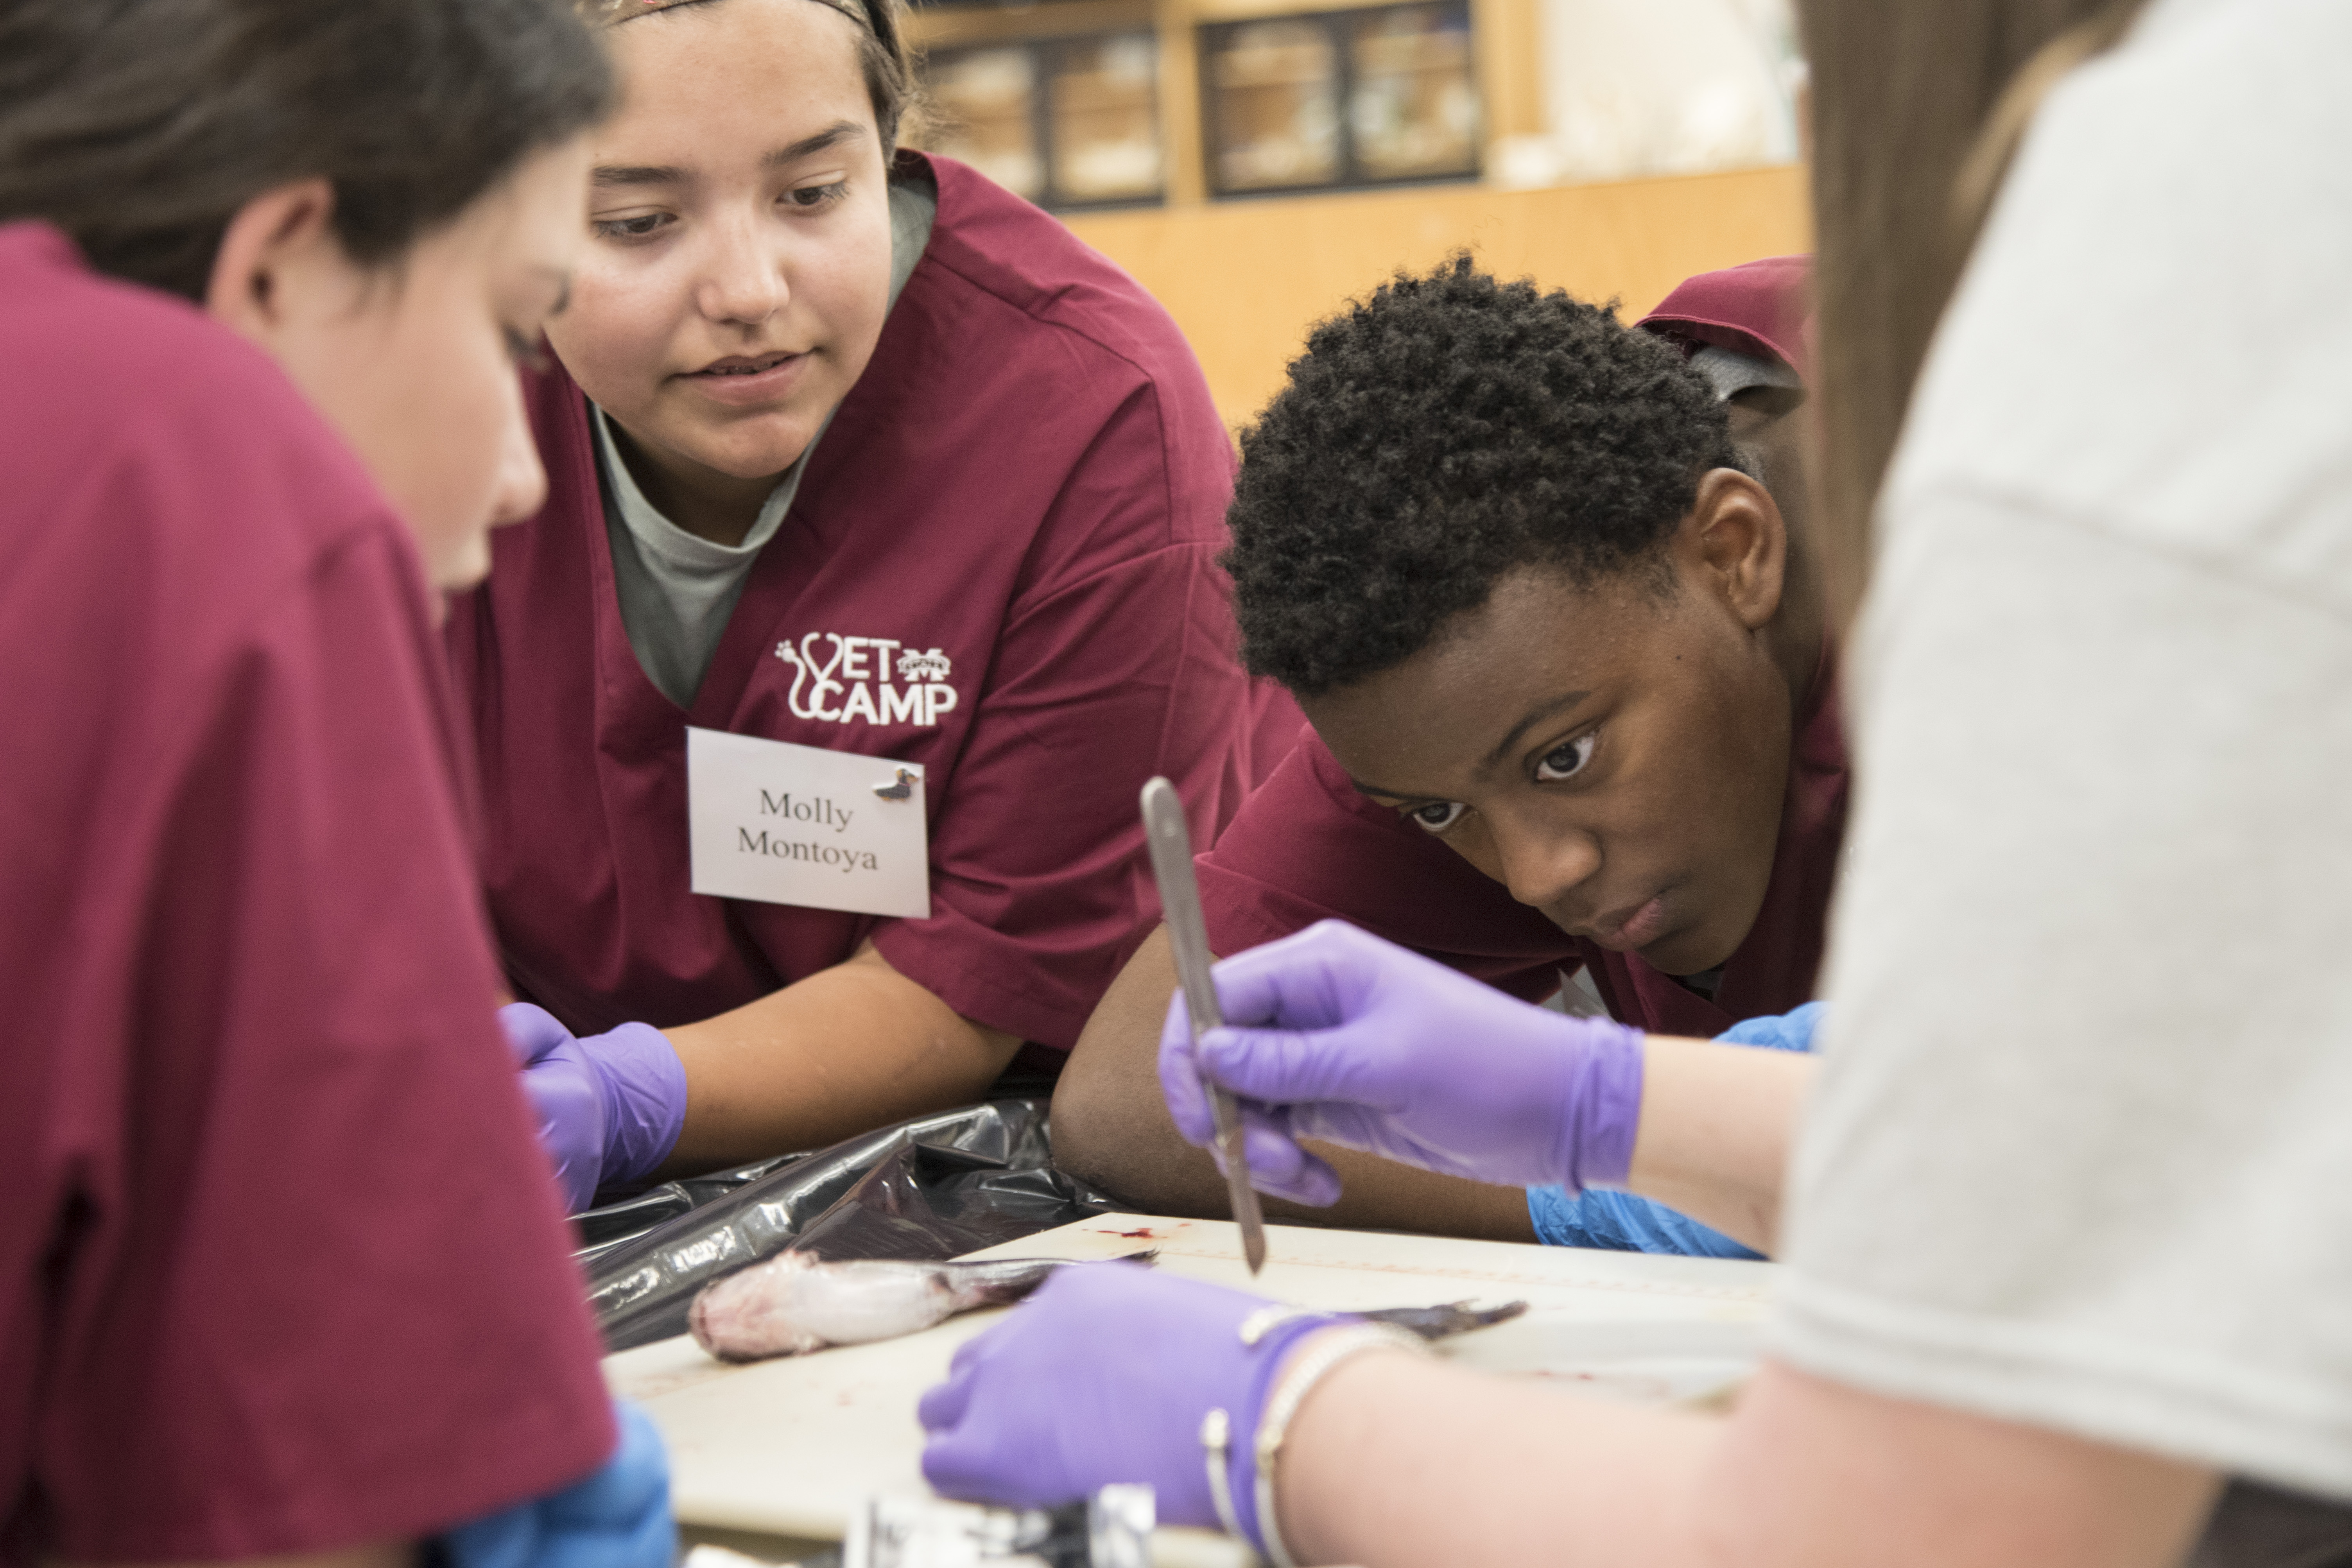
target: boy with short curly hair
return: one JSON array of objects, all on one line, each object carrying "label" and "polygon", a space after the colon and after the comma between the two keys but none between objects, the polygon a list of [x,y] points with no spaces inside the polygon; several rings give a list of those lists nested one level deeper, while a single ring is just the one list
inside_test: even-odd
[{"label": "boy with short curly hair", "polygon": [[[1402,275],[1314,331],[1286,387],[1244,437],[1228,557],[1247,665],[1289,687],[1315,727],[1198,864],[1213,947],[1227,954],[1337,916],[1427,952],[1524,997],[1549,995],[1580,968],[1616,1016],[1660,1032],[1706,1037],[1810,999],[1845,805],[1844,753],[1818,593],[1787,520],[1802,485],[1790,412],[1801,398],[1802,258],[1784,258],[1692,279],[1637,328],[1603,308],[1488,276],[1460,257],[1424,275]],[[1103,1002],[1063,1078],[1054,1112],[1061,1163],[1157,1213],[1222,1213],[1223,1188],[1208,1161],[1169,1127],[1152,1073],[1160,1025],[1173,978],[1163,935],[1151,937]],[[1533,1234],[1526,1198],[1340,1152],[1344,1198],[1296,1217],[1525,1239]]]}]

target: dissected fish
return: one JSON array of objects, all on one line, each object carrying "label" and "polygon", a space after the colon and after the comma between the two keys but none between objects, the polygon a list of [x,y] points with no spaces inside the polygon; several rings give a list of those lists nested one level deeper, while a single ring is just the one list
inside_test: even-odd
[{"label": "dissected fish", "polygon": [[1517,1300],[1491,1309],[1474,1309],[1468,1300],[1423,1308],[1394,1308],[1360,1312],[1359,1316],[1407,1330],[1425,1341],[1433,1341],[1477,1330],[1517,1318],[1528,1310],[1528,1302]]},{"label": "dissected fish", "polygon": [[[927,1262],[884,1260],[821,1261],[804,1253],[789,1251],[705,1287],[691,1305],[688,1324],[697,1342],[716,1358],[735,1363],[810,1352],[832,1345],[864,1343],[916,1332],[962,1311],[1022,1300],[1068,1259],[1041,1258]],[[1156,1252],[1133,1254],[1126,1261],[1149,1262]]]}]

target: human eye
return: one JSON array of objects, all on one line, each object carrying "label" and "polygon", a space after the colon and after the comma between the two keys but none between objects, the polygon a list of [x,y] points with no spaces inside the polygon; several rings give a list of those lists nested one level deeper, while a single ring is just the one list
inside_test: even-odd
[{"label": "human eye", "polygon": [[1454,826],[1468,809],[1465,804],[1457,802],[1434,802],[1403,809],[1403,816],[1432,835],[1442,835]]},{"label": "human eye", "polygon": [[848,182],[845,177],[836,177],[819,183],[795,186],[787,191],[783,198],[785,204],[795,211],[813,212],[828,207],[845,197]]},{"label": "human eye", "polygon": [[591,231],[598,238],[625,242],[650,238],[675,221],[670,214],[655,212],[610,218],[592,219]]},{"label": "human eye", "polygon": [[1534,773],[1538,783],[1560,782],[1577,775],[1589,764],[1597,744],[1598,733],[1597,729],[1563,743],[1543,755],[1538,761]]}]

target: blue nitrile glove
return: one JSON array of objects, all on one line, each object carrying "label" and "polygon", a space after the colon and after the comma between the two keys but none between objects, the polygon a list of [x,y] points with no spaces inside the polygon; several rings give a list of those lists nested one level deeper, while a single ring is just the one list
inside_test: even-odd
[{"label": "blue nitrile glove", "polygon": [[1208,1146],[1214,1134],[1203,1071],[1241,1098],[1252,1184],[1276,1195],[1318,1205],[1336,1201],[1340,1182],[1330,1165],[1298,1148],[1299,1139],[1318,1139],[1448,1174],[1511,1184],[1622,1183],[1629,1169],[1643,1096],[1643,1035],[1610,1020],[1570,1017],[1528,1004],[1338,921],[1331,921],[1218,963],[1213,976],[1227,1026],[1193,1043],[1181,991],[1170,1003],[1159,1059],[1163,1095],[1181,1134]]},{"label": "blue nitrile glove", "polygon": [[677,1546],[670,1504],[668,1467],[662,1441],[651,1420],[635,1406],[615,1401],[614,1415],[621,1436],[614,1457],[603,1468],[568,1489],[447,1531],[439,1539],[450,1568],[670,1568]]},{"label": "blue nitrile glove", "polygon": [[[1528,1189],[1529,1215],[1539,1240],[1546,1244],[1664,1254],[1753,1259],[1761,1256],[1735,1240],[1669,1207],[1630,1193],[1598,1189],[1572,1194],[1555,1185]],[[1826,1004],[1815,1001],[1786,1014],[1746,1020],[1717,1037],[1723,1042],[1807,1053]]]},{"label": "blue nitrile glove", "polygon": [[568,1215],[590,1208],[599,1185],[635,1183],[652,1174],[668,1156],[682,1131],[687,1101],[685,1068],[663,1034],[647,1025],[633,1022],[604,1034],[578,1039],[545,1009],[519,1002],[499,1009],[499,1019],[517,1058],[542,1143],[553,1163]]},{"label": "blue nitrile glove", "polygon": [[1813,1037],[1828,1004],[1815,1000],[1783,1015],[1759,1016],[1740,1022],[1716,1037],[1719,1042],[1754,1046],[1798,1053],[1811,1052]]},{"label": "blue nitrile glove", "polygon": [[918,1415],[929,1435],[921,1463],[927,1480],[945,1496],[1022,1507],[1049,1507],[1076,1500],[1108,1483],[1149,1482],[1154,1489],[1160,1523],[1217,1527],[1201,1431],[1211,1408],[1225,1409],[1230,1425],[1226,1472],[1239,1524],[1257,1540],[1252,1450],[1257,1422],[1286,1352],[1298,1341],[1347,1317],[1318,1314],[1283,1320],[1248,1346],[1238,1332],[1244,1320],[1270,1304],[1260,1298],[1116,1261],[1057,1270],[1034,1297],[957,1352],[947,1381],[923,1394]]}]

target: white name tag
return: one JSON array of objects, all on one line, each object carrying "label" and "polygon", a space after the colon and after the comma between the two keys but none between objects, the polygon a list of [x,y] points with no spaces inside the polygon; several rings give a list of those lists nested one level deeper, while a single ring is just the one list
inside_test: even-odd
[{"label": "white name tag", "polygon": [[688,751],[692,880],[694,893],[861,913],[926,919],[930,913],[923,770],[919,764],[688,726]]}]

